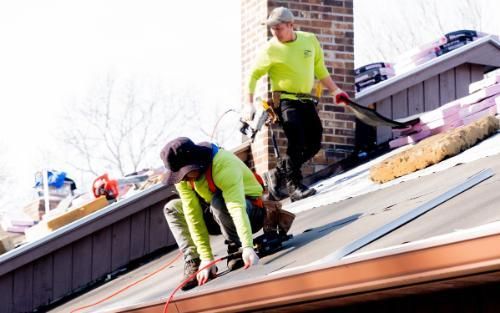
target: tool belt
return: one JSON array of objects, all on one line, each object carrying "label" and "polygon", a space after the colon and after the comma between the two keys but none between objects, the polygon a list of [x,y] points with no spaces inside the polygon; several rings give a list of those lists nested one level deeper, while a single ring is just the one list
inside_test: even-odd
[{"label": "tool belt", "polygon": [[[319,104],[319,99],[316,97],[310,94],[306,93],[295,93],[284,91],[273,91],[272,93],[273,107],[278,108],[281,101],[281,94],[292,95],[296,97],[298,101],[303,102],[311,102],[315,105]],[[294,99],[289,99],[292,100]]]},{"label": "tool belt", "polygon": [[[282,204],[278,201],[265,200],[261,197],[246,197],[254,206],[261,209],[263,214],[262,224],[259,224],[262,226],[264,233],[268,233],[279,234],[285,235],[290,229],[294,219],[295,219],[295,214],[282,209]],[[254,221],[253,222],[251,218],[251,223],[258,223],[258,221]],[[252,229],[254,230],[254,225],[252,225]],[[261,227],[256,227],[259,229]]]},{"label": "tool belt", "polygon": [[282,209],[282,204],[278,201],[264,200],[263,204],[266,211],[266,215],[264,219],[263,229],[264,233],[273,233],[286,234],[290,229],[293,222],[295,218],[295,214]]}]

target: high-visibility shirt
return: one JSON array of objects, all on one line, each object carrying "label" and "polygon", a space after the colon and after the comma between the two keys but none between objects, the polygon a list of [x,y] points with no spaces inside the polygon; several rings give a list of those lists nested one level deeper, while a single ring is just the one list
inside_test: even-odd
[{"label": "high-visibility shirt", "polygon": [[[285,91],[291,93],[300,93],[305,94],[310,93],[313,87],[315,77],[320,80],[328,76],[329,74],[324,62],[324,58],[323,51],[318,40],[314,34],[307,32],[295,31],[296,37],[294,41],[283,43],[278,40],[274,37],[267,42],[266,46],[260,53],[252,70],[248,84],[248,91],[253,94],[255,92],[256,84],[259,78],[268,73],[270,78],[272,91]],[[295,97],[291,95],[282,94],[282,98],[289,98],[294,99]]]},{"label": "high-visibility shirt", "polygon": [[[236,156],[231,152],[220,149],[214,156],[212,164],[212,179],[218,189],[221,190],[223,199],[232,218],[239,238],[243,247],[253,247],[252,229],[246,209],[246,196],[253,197],[262,197],[263,189],[251,170]],[[192,239],[202,260],[209,260],[214,258],[211,250],[208,231],[204,222],[202,208],[197,194],[208,203],[210,203],[214,194],[210,191],[208,182],[204,172],[198,179],[194,181],[194,190],[189,182],[183,181],[175,185],[181,200],[183,210],[190,233]]]}]

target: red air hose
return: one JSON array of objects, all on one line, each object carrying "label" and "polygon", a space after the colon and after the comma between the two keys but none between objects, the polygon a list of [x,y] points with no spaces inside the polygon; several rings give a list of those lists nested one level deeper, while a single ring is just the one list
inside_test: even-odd
[{"label": "red air hose", "polygon": [[168,311],[168,307],[174,296],[177,291],[190,281],[195,278],[198,273],[203,270],[210,267],[223,260],[228,258],[228,256],[227,256],[216,259],[200,269],[195,273],[190,276],[178,285],[170,295],[170,296],[165,304],[164,308],[163,313],[167,313]]},{"label": "red air hose", "polygon": [[69,312],[72,313],[86,309],[102,303],[121,293],[126,290],[136,285],[154,275],[166,268],[170,266],[172,264],[179,259],[182,254],[180,251],[173,259],[165,264],[155,271],[136,281],[119,290],[115,292],[109,296],[102,299],[94,303],[77,308]]}]

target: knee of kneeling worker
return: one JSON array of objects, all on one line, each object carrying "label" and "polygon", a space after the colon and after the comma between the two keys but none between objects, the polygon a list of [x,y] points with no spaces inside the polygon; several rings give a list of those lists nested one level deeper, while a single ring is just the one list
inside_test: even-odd
[{"label": "knee of kneeling worker", "polygon": [[165,215],[169,215],[173,214],[182,213],[182,203],[180,199],[174,199],[169,201],[168,201],[166,205],[164,207],[164,213]]}]

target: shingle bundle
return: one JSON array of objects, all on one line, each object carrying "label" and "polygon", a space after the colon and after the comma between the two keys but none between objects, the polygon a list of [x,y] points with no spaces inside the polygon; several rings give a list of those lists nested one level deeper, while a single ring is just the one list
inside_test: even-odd
[{"label": "shingle bundle", "polygon": [[34,220],[22,212],[8,212],[2,218],[0,225],[5,232],[24,233],[26,229],[34,225]]},{"label": "shingle bundle", "polygon": [[452,51],[469,43],[480,37],[484,36],[486,34],[471,30],[460,30],[451,32],[445,34],[434,41],[430,42],[408,51],[397,58],[394,66],[396,74],[399,74],[408,71],[417,66],[437,57]]},{"label": "shingle bundle", "polygon": [[483,80],[470,84],[469,89],[470,94],[464,97],[450,102],[432,111],[426,112],[419,116],[420,122],[404,130],[394,130],[393,133],[397,138],[389,142],[390,147],[394,148],[408,144],[417,142],[422,139],[432,135],[444,132],[461,126],[470,124],[486,116],[496,115],[500,113],[500,69],[487,74]]},{"label": "shingle bundle", "polygon": [[445,34],[440,40],[444,43],[439,46],[435,48],[435,52],[436,56],[440,56],[444,54],[454,50],[467,44],[478,38],[481,34],[473,30],[460,30]]},{"label": "shingle bundle", "polygon": [[369,64],[355,69],[355,86],[357,93],[368,87],[388,79],[394,76],[408,71],[425,62],[450,52],[467,44],[478,38],[487,35],[484,33],[478,32],[474,30],[460,30],[447,33],[435,40],[410,50],[399,56],[394,63],[380,62]]},{"label": "shingle bundle", "polygon": [[365,88],[376,84],[389,78],[394,76],[395,74],[392,64],[383,62],[378,62],[376,63],[372,63],[355,69],[355,83],[356,91],[359,92]]}]

